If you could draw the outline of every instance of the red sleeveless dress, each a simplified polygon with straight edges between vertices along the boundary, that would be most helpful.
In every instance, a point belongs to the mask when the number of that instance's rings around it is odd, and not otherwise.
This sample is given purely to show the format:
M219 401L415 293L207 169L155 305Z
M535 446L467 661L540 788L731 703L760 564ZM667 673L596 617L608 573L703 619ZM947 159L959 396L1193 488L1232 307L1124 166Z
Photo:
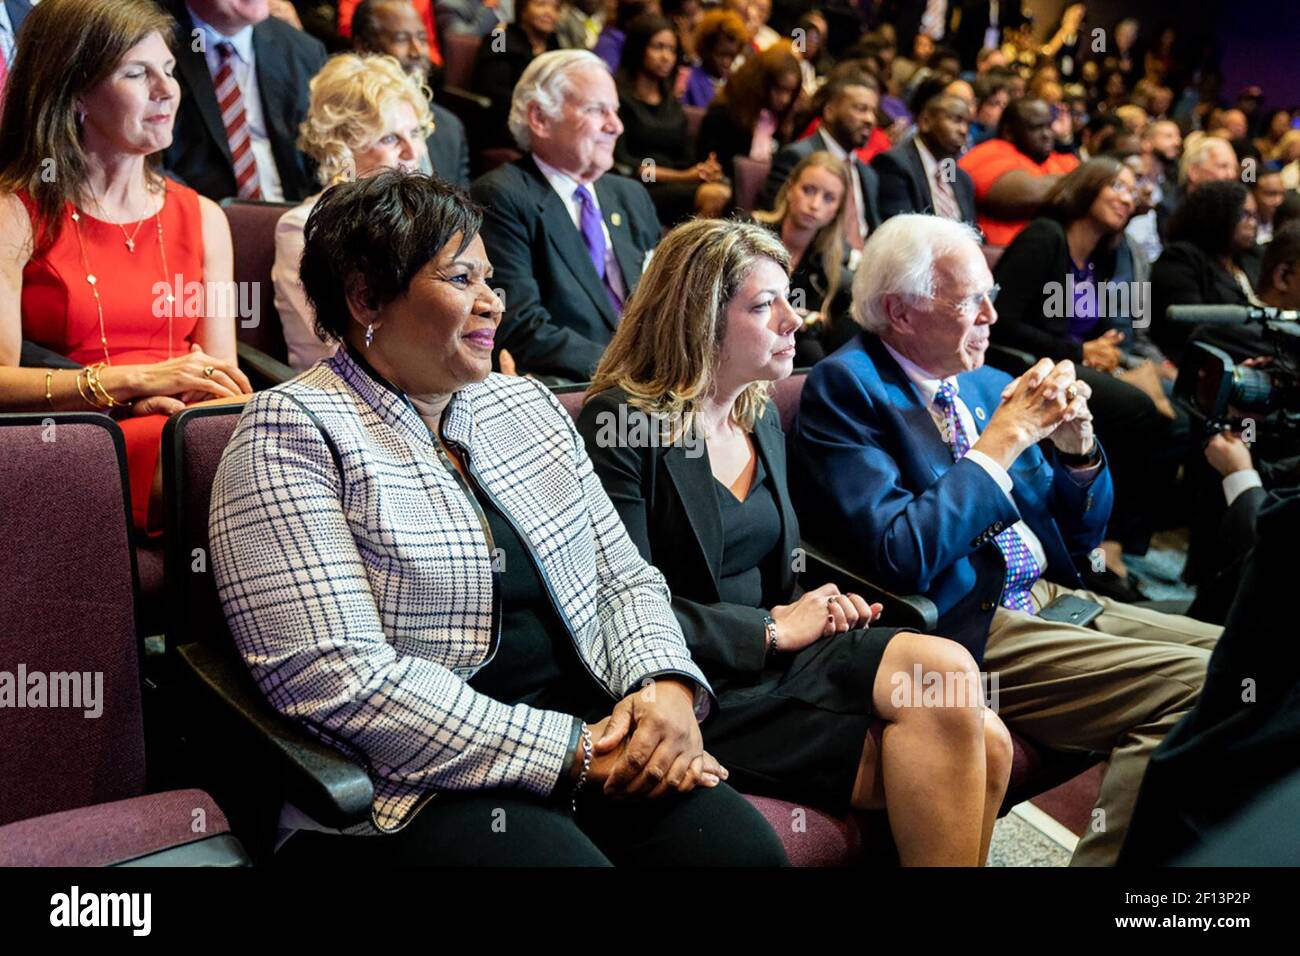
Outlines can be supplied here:
M158 223L151 218L140 223L111 224L79 212L79 224L71 220L72 204L64 208L58 240L33 255L24 270L21 300L23 337L86 366L103 361L115 366L156 363L188 352L201 314L200 297L188 294L204 281L201 214L197 192L168 180L161 215L163 249L159 245ZM146 529L149 498L160 450L160 437L167 416L130 416L118 419L125 437L133 512L137 528ZM176 298L170 325L160 298L164 282ZM95 275L107 345L101 344L99 310L86 274ZM40 233L34 205L25 193L18 193L32 219L34 235ZM127 250L126 236L133 236L134 251Z

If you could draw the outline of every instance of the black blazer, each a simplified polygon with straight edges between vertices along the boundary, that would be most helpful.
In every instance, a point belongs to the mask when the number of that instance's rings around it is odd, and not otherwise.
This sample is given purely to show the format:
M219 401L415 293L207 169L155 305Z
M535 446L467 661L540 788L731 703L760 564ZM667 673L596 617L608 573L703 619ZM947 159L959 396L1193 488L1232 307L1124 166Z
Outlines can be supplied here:
M764 576L771 592L763 594L764 609L720 602L718 584L724 545L721 514L707 452L691 458L682 444L664 448L637 448L600 438L603 422L616 422L627 395L614 387L588 399L576 424L584 439L595 471L642 556L664 574L672 594L672 604L691 653L717 691L758 681L766 660L764 621L770 607L791 602L798 592L792 556L799 543L799 528L787 487L785 442L776 408L770 405L752 433L756 448L771 479L782 524L780 542L770 559L773 563Z
M703 158L714 152L718 161L734 183L736 178L734 160L737 156L749 157L753 138L753 126L744 126L736 118L729 104L716 97L709 107L702 121L696 137L696 155Z
M327 54L323 44L273 16L253 26L253 46L262 110L285 200L298 202L319 190L313 163L295 147L301 123L306 116L309 100L308 82L326 62ZM173 48L177 57L176 74L181 87L181 102L176 116L173 143L164 153L164 166L184 183L216 201L236 195L237 190L228 140L217 100L214 83L203 52L193 49L193 24L183 3L172 3L170 10L178 25Z
M768 178L757 199L757 208L767 210L774 208L778 191L798 163L815 152L828 150L822 134L819 130L810 136L782 148L774 156ZM862 184L867 224L870 230L874 230L881 222L878 175L869 166L850 153Z
M1068 335L1069 320L1063 307L1057 316L1047 316L1045 283L1060 283L1063 292L1067 274L1074 271L1064 229L1055 219L1039 217L1022 230L1005 250L993 273L1001 288L996 304L999 319L989 330L994 342L1058 361L1068 359L1079 364L1083 357L1082 345L1071 340ZM1098 280L1109 280L1114 270L1114 253L1099 253L1093 259ZM1115 324L1111 316L1102 316L1089 334L1091 338L1098 337Z
M906 213L930 214L934 212L931 186L926 175L921 156L913 139L909 140L874 157L871 165L879 180L879 210L883 219ZM976 225L975 193L973 182L969 174L954 163L955 174L954 190L964 223Z
M576 381L588 381L615 329L619 318L592 263L582 237L563 202L532 159L530 155L491 171L474 182L470 194L485 210L482 236L495 270L495 282L504 292L505 312L497 336L497 348L509 349L521 372L561 376ZM629 294L639 282L646 256L661 238L661 228L650 195L639 181L608 173L593 184Z
M1177 241L1166 245L1151 271L1152 338L1176 362L1196 326L1171 323L1165 317L1169 305L1212 304L1248 305L1249 300L1232 275L1216 260L1191 242ZM1229 327L1213 327L1199 337L1226 348L1241 357L1260 354L1258 333L1248 329L1237 330Z
M453 112L433 102L431 106L436 130L425 141L432 169L443 179L462 188L468 188L470 184L469 151L464 124Z

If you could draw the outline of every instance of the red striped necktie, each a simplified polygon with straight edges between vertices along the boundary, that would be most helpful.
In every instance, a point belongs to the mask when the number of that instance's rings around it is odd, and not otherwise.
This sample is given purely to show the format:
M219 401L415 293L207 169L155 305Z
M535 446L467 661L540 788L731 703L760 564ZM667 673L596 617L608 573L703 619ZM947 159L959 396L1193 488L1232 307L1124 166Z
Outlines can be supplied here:
M256 161L251 146L251 138L245 110L243 97L235 78L232 66L233 46L228 42L222 42L217 47L220 63L215 79L216 93L231 154L239 199L258 200L262 198Z

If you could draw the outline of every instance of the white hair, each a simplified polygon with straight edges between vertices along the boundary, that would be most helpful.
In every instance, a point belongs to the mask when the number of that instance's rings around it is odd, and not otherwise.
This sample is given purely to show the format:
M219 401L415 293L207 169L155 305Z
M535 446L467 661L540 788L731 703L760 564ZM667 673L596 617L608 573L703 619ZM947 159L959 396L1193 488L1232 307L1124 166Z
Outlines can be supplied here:
M1226 149L1236 163L1237 159L1235 150L1227 140L1220 137L1203 134L1198 137L1191 133L1184 141L1185 150L1179 166L1178 179L1180 185L1187 185L1188 175L1191 170L1204 164L1210 159L1210 153L1217 149Z
M587 50L564 49L542 53L529 63L513 91L507 126L520 149L526 152L531 151L531 134L528 117L530 105L536 103L543 114L549 117L559 116L565 96L570 88L570 75L581 70L599 69L608 73L608 66L599 57Z
M979 234L967 224L934 215L905 214L893 216L872 233L865 245L853 281L853 319L865 329L878 334L887 328L888 318L882 298L889 294L928 296L935 294L934 267L937 261L953 256L966 255L982 258Z

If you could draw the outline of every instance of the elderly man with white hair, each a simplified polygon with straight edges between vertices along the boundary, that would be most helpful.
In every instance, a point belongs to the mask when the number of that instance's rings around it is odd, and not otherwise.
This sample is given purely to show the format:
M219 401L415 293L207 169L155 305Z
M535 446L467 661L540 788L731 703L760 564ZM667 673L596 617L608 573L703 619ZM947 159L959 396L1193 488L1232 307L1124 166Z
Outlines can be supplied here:
M603 61L588 51L564 50L541 54L530 63L513 92L509 121L510 132L526 156L480 177L472 186L472 196L486 210L482 233L506 310L495 340L497 350L508 349L519 371L574 381L587 381L606 347L661 231L654 205L641 182L610 173L615 142L622 132L615 83Z
M997 291L973 230L963 224L933 216L899 215L886 222L867 243L854 282L854 314L863 334L814 367L806 383L790 446L792 491L805 535L892 589L924 594L936 603L940 617L935 633L961 642L998 678L1000 715L1010 728L1048 747L1110 756L1098 804L1073 859L1074 864L1111 865L1118 854L1147 761L1162 738L1197 701L1219 628L1118 602L1083 590L1080 569L1095 559L1114 497L1105 457L1092 433L1089 388L1069 361L1042 360L1017 380L984 365Z

